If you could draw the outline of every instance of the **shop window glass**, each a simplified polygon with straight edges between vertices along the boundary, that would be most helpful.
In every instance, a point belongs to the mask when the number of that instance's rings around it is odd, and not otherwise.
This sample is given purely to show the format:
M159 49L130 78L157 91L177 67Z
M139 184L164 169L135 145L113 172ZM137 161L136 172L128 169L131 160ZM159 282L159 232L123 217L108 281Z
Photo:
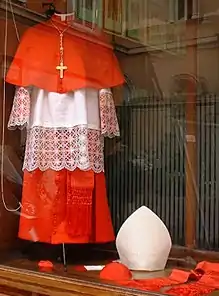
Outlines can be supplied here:
M209 295L217 289L219 265L208 261L217 261L219 249L218 225L219 205L219 144L218 129L219 123L218 84L219 74L218 35L218 4L202 0L111 0L67 1L1 0L0 5L0 154L0 199L0 292L10 295L78 294L99 294L126 295L135 289L135 295L157 293L171 295ZM169 278L169 270L174 271Z

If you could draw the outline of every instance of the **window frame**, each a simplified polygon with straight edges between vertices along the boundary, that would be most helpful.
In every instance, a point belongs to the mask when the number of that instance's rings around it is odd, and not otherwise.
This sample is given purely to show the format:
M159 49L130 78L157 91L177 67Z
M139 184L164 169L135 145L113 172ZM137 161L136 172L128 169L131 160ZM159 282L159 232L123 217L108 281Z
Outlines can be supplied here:
M170 22L185 21L189 19L193 19L199 16L199 0L169 0L169 20ZM179 18L179 1L184 1L184 14L183 18ZM191 1L191 5L190 3L192 9L193 10L189 11L189 7L188 2Z

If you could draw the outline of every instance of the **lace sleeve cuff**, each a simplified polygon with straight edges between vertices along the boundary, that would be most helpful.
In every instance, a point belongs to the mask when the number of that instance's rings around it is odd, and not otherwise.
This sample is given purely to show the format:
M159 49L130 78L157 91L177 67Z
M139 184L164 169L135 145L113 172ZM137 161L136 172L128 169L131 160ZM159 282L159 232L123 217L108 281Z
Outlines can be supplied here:
M112 138L112 137L116 136L120 136L119 127L113 97L112 92L108 89L102 89L99 94L100 98L100 108L101 128L101 132L103 136Z
M30 95L29 90L23 87L19 87L18 89L17 87L15 94L12 108L8 124L8 129L16 129L16 127L22 129L27 126L29 122L30 108Z

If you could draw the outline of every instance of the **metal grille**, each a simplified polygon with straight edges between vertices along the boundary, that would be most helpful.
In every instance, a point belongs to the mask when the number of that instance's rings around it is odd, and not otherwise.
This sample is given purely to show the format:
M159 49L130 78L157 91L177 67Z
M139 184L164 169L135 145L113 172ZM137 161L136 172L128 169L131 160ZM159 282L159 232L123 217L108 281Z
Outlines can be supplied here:
M174 244L184 245L185 193L185 161L186 157L185 150L185 103L173 103L174 97L164 103L157 102L155 98L151 98L148 103L117 107L121 130L121 137L116 140L106 140L105 160L109 199L114 225L117 231L126 218L135 210L142 205L146 205L156 213L164 222L170 231ZM219 190L217 180L219 176L219 141L218 132L219 114L217 110L216 98L212 96L199 99L197 105L197 127L198 187L197 238L197 246L214 249L218 247L218 232Z
M201 99L202 102L198 108L198 116L197 120L198 126L198 169L198 204L197 227L197 231L196 238L198 247L208 249L219 250L219 171L219 105L216 96L206 96Z

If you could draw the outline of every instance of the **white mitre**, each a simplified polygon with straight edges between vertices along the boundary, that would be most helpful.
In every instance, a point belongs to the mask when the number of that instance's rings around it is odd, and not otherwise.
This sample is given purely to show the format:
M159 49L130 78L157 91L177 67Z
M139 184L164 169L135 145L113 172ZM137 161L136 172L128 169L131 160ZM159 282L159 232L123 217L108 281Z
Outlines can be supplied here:
M142 206L129 216L125 222L124 222L119 231L116 240L116 245L117 249L121 262L125 265L131 270L137 270L154 271L163 270L166 265L171 248L172 244L170 235L165 225L159 217L155 213L145 206Z

